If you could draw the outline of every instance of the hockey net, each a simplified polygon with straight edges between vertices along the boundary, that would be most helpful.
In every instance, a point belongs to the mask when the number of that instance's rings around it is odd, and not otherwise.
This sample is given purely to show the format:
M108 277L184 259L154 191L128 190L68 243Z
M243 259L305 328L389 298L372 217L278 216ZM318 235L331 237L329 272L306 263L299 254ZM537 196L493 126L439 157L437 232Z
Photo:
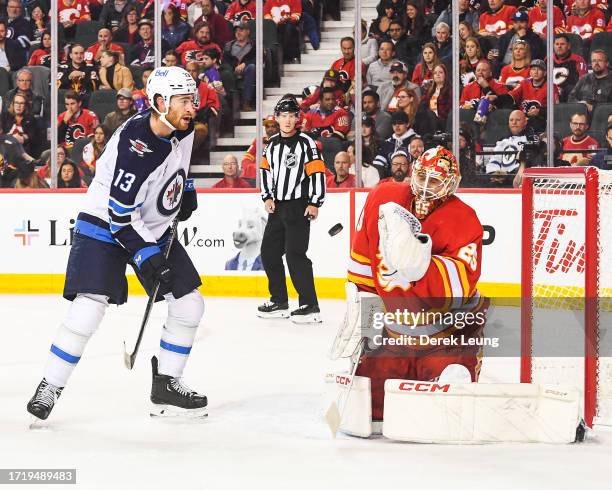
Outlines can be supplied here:
M588 426L595 424L612 425L612 172L600 171L592 167L572 167L568 168L533 168L526 171L523 180L521 345L521 382L533 382L543 384L571 384L579 387L584 393L584 419Z

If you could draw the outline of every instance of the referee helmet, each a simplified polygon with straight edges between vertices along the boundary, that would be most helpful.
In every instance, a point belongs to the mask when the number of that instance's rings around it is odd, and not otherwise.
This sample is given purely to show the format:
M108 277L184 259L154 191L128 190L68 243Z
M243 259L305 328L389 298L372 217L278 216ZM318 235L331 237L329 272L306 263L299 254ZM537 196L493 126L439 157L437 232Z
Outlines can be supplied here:
M274 112L277 117L281 113L288 112L298 114L300 113L300 108L298 103L296 99L293 95L284 95L278 102L275 107Z

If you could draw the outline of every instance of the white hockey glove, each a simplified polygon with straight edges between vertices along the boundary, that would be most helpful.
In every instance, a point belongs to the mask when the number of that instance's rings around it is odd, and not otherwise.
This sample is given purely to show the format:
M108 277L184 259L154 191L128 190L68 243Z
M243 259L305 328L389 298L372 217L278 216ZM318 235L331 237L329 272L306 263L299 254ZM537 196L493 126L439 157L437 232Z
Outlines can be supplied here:
M410 282L417 281L423 277L429 266L431 259L431 239L429 235L420 233L421 225L417 218L404 208L395 202L389 202L379 206L379 219L378 223L379 235L379 249L386 265L391 269L395 269Z

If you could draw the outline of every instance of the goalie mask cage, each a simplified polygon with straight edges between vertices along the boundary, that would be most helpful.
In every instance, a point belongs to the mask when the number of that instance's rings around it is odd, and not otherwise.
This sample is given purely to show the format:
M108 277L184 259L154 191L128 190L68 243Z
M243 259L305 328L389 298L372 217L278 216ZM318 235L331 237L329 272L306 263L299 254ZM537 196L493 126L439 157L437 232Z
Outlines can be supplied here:
M522 187L522 262L521 307L521 382L545 384L568 384L578 386L584 393L583 405L585 422L590 428L595 423L612 425L612 366L611 362L612 327L612 171L601 171L593 167L565 167L561 168L535 168L525 170Z

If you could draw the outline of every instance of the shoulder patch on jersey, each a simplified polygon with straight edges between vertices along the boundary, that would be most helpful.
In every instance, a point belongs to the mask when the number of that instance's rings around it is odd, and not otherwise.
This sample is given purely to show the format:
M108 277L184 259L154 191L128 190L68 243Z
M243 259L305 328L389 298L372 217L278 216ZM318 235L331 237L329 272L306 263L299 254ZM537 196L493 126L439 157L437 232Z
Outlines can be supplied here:
M143 157L146 153L152 153L153 151L148 147L146 143L145 143L139 139L133 140L135 139L129 139L130 143L130 151L136 153L139 157Z

